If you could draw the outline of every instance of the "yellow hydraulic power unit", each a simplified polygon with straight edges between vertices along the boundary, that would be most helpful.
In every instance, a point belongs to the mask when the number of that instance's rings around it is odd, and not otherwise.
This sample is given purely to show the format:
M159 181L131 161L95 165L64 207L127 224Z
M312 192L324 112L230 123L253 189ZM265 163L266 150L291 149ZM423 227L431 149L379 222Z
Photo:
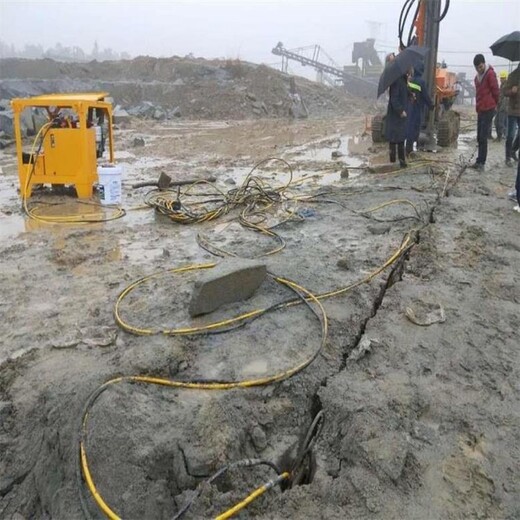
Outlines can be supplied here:
M56 185L75 185L78 198L88 198L92 196L93 185L98 182L97 160L102 154L107 140L109 144L109 163L114 164L112 120L112 105L104 99L110 95L104 92L90 93L51 94L25 98L18 98L11 101L14 113L14 123L21 197L30 198L33 185L49 184ZM25 109L34 107L45 108L50 121L42 129L29 154L23 150L20 116Z

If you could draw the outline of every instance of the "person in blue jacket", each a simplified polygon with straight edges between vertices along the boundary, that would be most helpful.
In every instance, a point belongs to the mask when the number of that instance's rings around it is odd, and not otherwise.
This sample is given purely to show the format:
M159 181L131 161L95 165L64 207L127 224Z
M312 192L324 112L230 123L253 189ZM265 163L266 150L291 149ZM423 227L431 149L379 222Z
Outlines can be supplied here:
M396 147L400 165L403 168L407 166L405 158L405 148L406 128L408 97L407 74L396 79L390 86L389 91L389 99L386 118L385 132L385 136L389 144L390 163L396 162Z
M414 143L418 141L422 122L422 116L425 106L432 110L434 106L428 92L426 84L422 77L424 66L421 62L415 67L413 76L408 82L408 86L410 93L408 108L408 114L406 132L406 153L408 157L413 150Z

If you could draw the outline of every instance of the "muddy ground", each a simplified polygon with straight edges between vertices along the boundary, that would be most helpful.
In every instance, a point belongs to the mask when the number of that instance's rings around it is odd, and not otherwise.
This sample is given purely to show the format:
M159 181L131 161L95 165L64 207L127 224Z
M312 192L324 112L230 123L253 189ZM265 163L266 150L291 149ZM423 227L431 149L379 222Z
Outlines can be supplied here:
M142 206L144 191L131 190L132 182L157 178L161 170L177 179L214 175L221 191L236 187L258 161L267 157L283 157L305 181L288 188L292 196L321 193L318 199L287 203L294 215L275 229L287 246L280 253L265 257L269 270L319 294L366 280L343 295L321 299L328 320L328 333L319 355L309 366L285 381L258 387L227 390L176 389L148 384L114 383L90 407L85 439L91 473L98 491L110 508L123 518L171 519L193 495L192 490L224 464L247 458L286 461L318 412L324 414L324 427L314 446L316 466L307 483L288 490L272 489L239 514L239 518L415 519L520 518L520 400L518 338L520 292L518 218L506 196L514 182L514 172L503 165L503 144L491 142L487 172L481 173L460 167L474 153L474 117L467 109L459 148L421 155L410 168L386 174L368 173L365 166L387 160L384 146L374 146L365 135L364 117L303 121L174 121L161 123L137 121L116 133L117 158L124 166L124 218L103 224L62 226L27 221L20 210L13 148L5 149L0 157L0 256L2 264L0 303L0 518L103 518L77 471L80 432L85 403L99 385L117 376L152 375L177 381L250 380L285 373L319 350L322 334L317 305L284 307L225 334L197 336L132 335L116 326L113 311L118 294L134 280L165 269L220 260L197 245L198 234L238 256L258 257L278 246L272 239L238 226L236 211L210 223L182 226ZM136 289L122 304L122 317L136 326L163 329L205 324L293 297L293 292L268 279L251 300L228 306L207 317L190 320L187 309L195 273L167 274ZM275 475L269 468L234 469L203 489L184 518L211 518L225 511ZM273 160L254 172L272 186L288 182L288 166ZM407 235L414 243L392 266L368 280L400 247ZM277 205L269 214L269 225L286 220L287 214ZM52 211L72 211L76 206L70 201ZM145 147L133 147L134 137L144 137ZM365 210L400 200L371 213ZM39 200L59 200L42 194ZM345 154L332 160L333 151Z

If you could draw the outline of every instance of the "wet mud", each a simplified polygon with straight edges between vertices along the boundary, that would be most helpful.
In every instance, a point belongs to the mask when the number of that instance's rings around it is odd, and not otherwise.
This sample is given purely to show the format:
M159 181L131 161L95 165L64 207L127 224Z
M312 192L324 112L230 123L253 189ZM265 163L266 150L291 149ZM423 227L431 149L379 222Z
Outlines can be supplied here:
M162 124L136 121L116 135L117 158L123 166L124 218L103 224L59 226L26 220L19 205L14 148L1 152L0 258L2 263L0 378L0 517L19 520L33 518L104 518L92 497L78 463L82 440L95 487L112 510L124 518L173 518L190 500L194 502L183 518L214 518L277 475L270 466L233 467L210 484L206 482L220 467L245 459L263 459L287 469L295 459L313 419L322 412L324 421L303 475L294 486L275 486L241 512L239 518L362 518L515 518L519 516L520 435L518 333L520 295L518 218L506 196L514 181L514 172L503 165L503 145L492 142L486 173L463 168L476 143L464 135L461 148L421 154L408 169L375 174L364 167L386 161L386 148L368 143L362 117L337 120ZM119 294L135 280L167 269L221 261L200 246L198 235L239 257L264 257L270 272L319 296L343 288L343 293L321 298L327 330L318 303L280 307L226 333L187 335L134 335L119 327L113 315ZM131 190L134 182L157 179L161 170L176 179L212 175L221 191L239 186L258 161L271 156L282 158L293 168L288 207L269 210L267 219L286 246L276 254L264 256L279 242L238 225L236 211L212 222L182 226L142 205L145 190ZM208 316L191 319L187 309L196 272L165 273L140 285L121 301L121 319L134 327L158 331L205 325L298 297L291 289L269 278L249 301L229 304ZM280 380L245 388L183 388L126 380L126 376L151 376L179 383L266 380L281 375ZM268 186L286 185L291 174L286 165L272 160L253 172ZM68 211L75 201L42 193L40 200L63 202L55 211ZM145 147L132 146L135 136L143 136ZM99 385L122 376L97 395Z

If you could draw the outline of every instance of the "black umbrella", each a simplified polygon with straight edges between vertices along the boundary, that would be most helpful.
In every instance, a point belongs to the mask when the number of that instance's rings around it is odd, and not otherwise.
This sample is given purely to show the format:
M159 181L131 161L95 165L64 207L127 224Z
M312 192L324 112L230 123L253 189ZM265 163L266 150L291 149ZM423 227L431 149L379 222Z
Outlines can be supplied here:
M490 48L492 51L493 55L501 57L508 59L512 61L520 61L520 31L515 31L511 33L502 37L490 46Z
M385 90L401 76L405 74L410 68L418 65L418 63L422 62L429 49L426 47L412 45L406 48L398 54L393 61L387 64L379 80L377 97L379 97Z

